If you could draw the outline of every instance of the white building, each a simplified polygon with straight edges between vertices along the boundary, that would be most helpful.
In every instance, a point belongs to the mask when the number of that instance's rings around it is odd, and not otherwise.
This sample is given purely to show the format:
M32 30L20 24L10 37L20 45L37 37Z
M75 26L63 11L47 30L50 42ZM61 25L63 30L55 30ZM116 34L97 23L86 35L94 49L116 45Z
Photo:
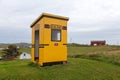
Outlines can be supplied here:
M28 53L24 52L20 55L20 59L31 59L31 55Z

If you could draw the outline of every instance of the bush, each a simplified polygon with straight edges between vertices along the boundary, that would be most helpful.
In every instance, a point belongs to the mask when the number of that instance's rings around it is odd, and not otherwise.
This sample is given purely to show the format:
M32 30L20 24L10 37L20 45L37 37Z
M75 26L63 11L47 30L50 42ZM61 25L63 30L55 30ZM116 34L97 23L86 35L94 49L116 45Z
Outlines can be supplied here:
M19 54L18 50L16 45L9 45L8 48L3 50L2 53L3 53L2 57L5 59L7 59L7 60L16 58Z

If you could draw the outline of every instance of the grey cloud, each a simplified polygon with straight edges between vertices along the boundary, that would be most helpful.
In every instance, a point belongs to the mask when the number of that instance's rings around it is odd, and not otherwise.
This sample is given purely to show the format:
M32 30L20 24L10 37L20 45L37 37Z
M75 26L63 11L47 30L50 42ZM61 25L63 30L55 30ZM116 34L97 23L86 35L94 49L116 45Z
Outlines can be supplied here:
M68 0L63 1L59 0L54 0L50 1L46 0L35 0L37 1L29 0L23 0L25 1L17 0L0 0L0 11L1 9L0 18L0 35L0 42L8 42L25 41L30 42L31 40L31 30L29 27L32 22L43 12L46 12L61 15L70 17L69 23L68 26L69 38L72 37L73 37L75 42L82 43L89 43L90 40L99 39L104 39L108 41L110 43L115 43L116 41L120 41L120 31L119 33L120 27L120 11L119 7L120 7L118 3L120 2L119 0L76 0L72 1Z
M117 44L115 43L120 42L120 33L119 35L120 32L119 31L120 29L107 29L105 30L96 31L88 32L69 32L69 43L70 41L71 43L70 38L72 38L72 42L77 42L83 44L90 44L90 41L93 40L106 40L108 44Z
M9 28L2 28L0 31L1 31L0 34L1 32L0 38L0 42L7 43L7 42L11 43L16 42L29 42L30 44L31 39L30 28L16 28L18 27L14 28L16 27L13 27ZM5 26L4 25L4 27L5 27Z

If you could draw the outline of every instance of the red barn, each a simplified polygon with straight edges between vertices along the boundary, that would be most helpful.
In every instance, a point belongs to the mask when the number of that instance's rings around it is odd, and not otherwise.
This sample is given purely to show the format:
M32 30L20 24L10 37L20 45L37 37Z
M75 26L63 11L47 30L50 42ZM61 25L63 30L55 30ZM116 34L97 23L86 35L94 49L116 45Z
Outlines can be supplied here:
M103 41L91 41L91 46L102 46L106 45L106 41L105 40Z

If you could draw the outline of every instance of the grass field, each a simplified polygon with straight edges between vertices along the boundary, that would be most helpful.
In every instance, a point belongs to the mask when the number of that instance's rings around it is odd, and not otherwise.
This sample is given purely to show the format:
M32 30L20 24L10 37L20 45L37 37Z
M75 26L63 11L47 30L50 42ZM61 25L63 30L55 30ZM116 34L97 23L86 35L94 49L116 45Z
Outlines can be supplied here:
M27 60L20 60L5 62L1 62L0 65L0 80L89 80L87 79L92 80L120 80L120 67L115 65L109 64L103 62L99 62L97 61L84 59L76 58L69 58L68 63L69 64L62 65L58 65L42 67L36 66L38 65L31 64L31 62Z
M23 53L21 52L26 52L31 53L31 49L29 48L22 48L18 51L20 52Z
M0 49L0 56L2 56L2 51Z
M89 46L91 47L68 47L68 56L72 56L82 54L94 54L99 53L97 54L102 53L103 55L103 53L107 54L108 53L113 53L113 55L115 51L118 51L120 54L120 46L101 46L99 47L95 46L97 47L93 47Z
M0 62L0 80L120 80L120 47L118 46L104 46L102 47L68 47L68 63L63 65L55 65L51 66L41 67L35 64L32 64L30 60L16 60L12 61ZM30 52L30 49L26 48L27 49L21 49L20 52Z
M68 47L68 57L77 58L90 59L104 62L111 63L116 65L120 65L120 46L103 46L99 47Z

